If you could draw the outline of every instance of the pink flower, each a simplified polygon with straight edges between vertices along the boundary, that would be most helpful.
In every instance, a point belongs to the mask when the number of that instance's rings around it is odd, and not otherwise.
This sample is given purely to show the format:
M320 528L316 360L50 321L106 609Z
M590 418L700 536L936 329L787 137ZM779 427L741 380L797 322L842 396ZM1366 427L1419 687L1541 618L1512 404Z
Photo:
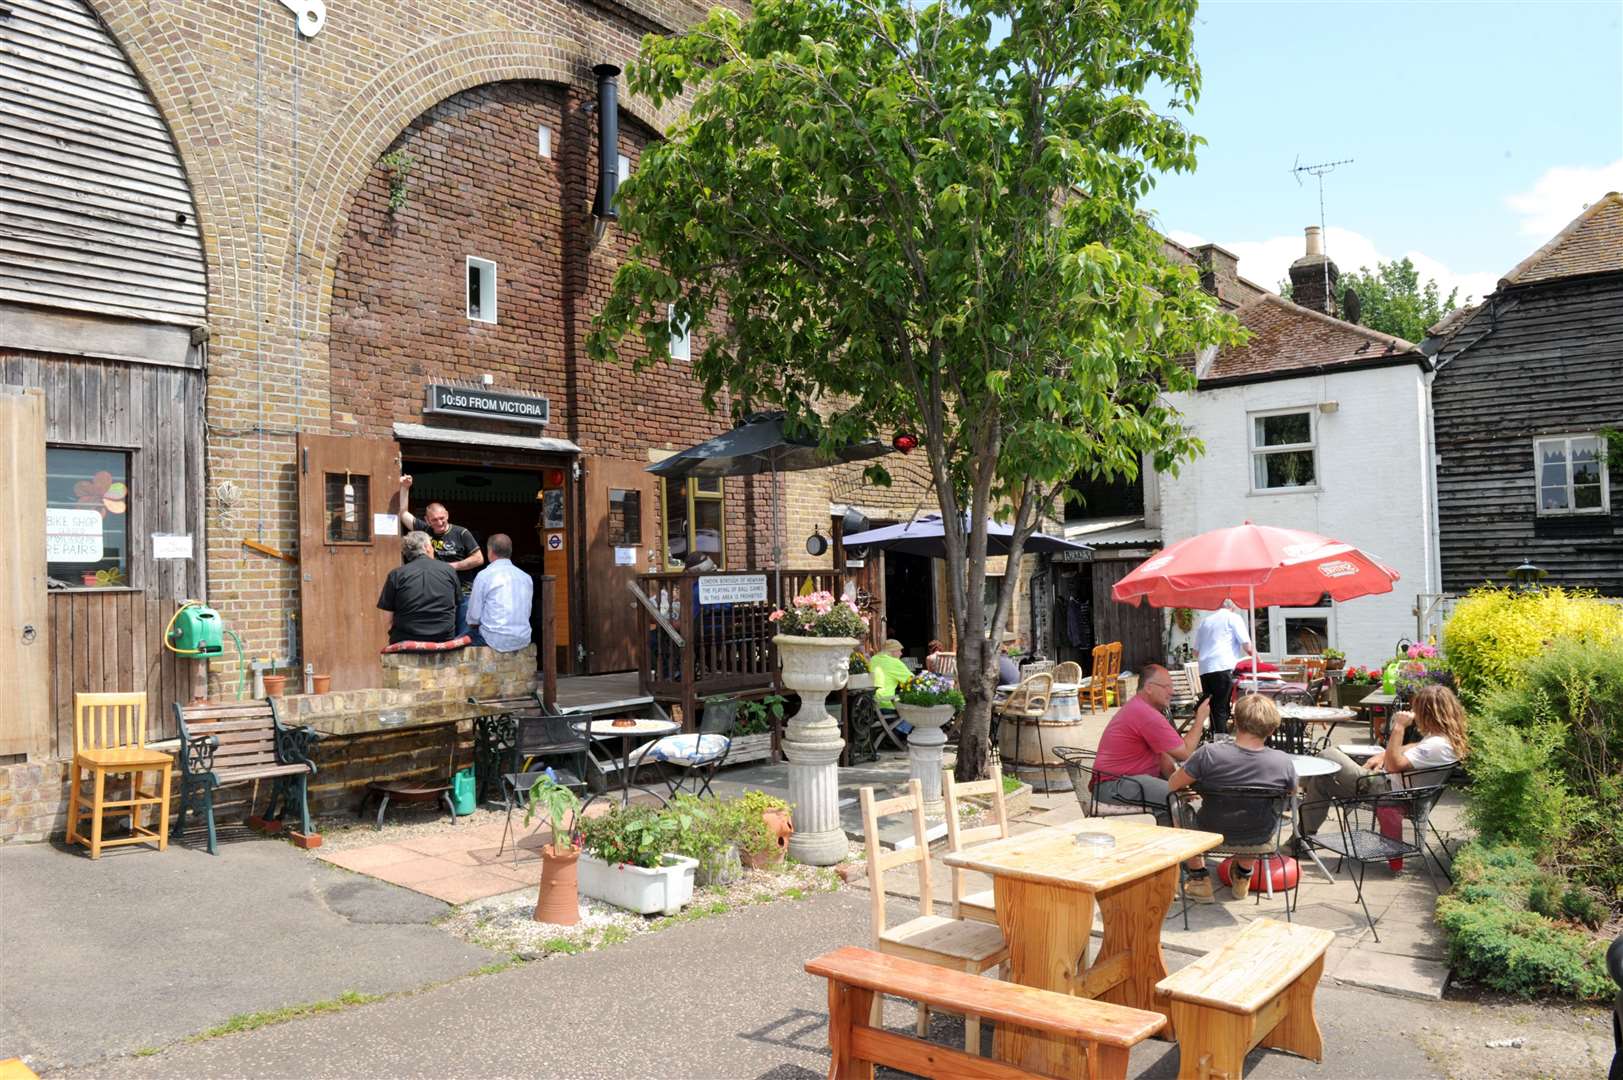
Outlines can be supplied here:
M769 621L775 623L781 620L786 613L780 609L770 613L769 617Z

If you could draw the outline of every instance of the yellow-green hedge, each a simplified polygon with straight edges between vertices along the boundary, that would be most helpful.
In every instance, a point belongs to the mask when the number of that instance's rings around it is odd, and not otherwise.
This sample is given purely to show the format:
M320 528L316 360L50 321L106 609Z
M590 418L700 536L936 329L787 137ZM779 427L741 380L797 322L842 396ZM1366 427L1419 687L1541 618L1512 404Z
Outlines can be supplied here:
M1444 651L1467 703L1479 703L1493 689L1522 686L1527 662L1558 638L1600 643L1623 641L1623 608L1584 592L1552 588L1529 592L1487 587L1474 591L1456 606L1443 629Z

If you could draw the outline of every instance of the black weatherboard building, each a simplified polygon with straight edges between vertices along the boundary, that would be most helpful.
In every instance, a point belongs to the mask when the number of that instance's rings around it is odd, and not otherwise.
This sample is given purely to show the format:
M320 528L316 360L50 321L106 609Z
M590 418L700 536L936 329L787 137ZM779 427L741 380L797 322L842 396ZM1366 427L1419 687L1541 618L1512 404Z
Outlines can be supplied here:
M1455 312L1432 330L1422 349L1435 356L1434 410L1442 583L1447 592L1462 592L1485 581L1504 583L1511 567L1527 558L1548 572L1547 584L1586 588L1623 597L1623 365L1623 196L1613 192L1596 201L1550 241L1509 272L1481 305Z

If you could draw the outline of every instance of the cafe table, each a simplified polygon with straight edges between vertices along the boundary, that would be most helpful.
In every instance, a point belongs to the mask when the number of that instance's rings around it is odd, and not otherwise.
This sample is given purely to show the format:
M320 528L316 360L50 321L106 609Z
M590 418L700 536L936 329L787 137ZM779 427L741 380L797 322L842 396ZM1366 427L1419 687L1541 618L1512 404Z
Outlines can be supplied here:
M1161 927L1176 890L1180 863L1222 843L1221 834L1187 829L1174 829L1116 818L1090 818L967 848L944 856L946 864L992 876L996 918L1009 946L1010 979L1017 984L1136 1007L1169 1016L1164 1036L1172 1038L1169 1004L1154 988L1167 973L1160 945ZM1078 1045L1030 1030L999 1024L993 1048L997 1058L1030 1071L1053 1076L1085 1076L1086 1059ZM1103 923L1102 944L1092 965L1086 962L1096 904ZM1081 846L1078 833L1110 833L1114 847Z
M1334 761L1310 755L1289 754L1299 782L1314 776L1328 775L1337 772L1339 767ZM1293 836L1300 837L1304 836L1300 818L1300 808L1305 796L1305 790L1300 786L1292 802ZM1305 849L1312 862L1332 885L1336 880L1319 857L1313 844L1305 844Z

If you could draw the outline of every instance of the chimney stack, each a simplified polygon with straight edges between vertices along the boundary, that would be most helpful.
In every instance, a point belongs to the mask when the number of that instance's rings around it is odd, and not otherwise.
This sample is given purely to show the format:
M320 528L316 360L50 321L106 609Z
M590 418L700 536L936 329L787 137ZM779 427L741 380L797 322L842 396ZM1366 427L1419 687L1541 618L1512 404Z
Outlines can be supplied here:
M1238 291L1237 256L1215 244L1206 244L1193 249L1200 274L1201 287L1221 301L1238 303Z
M1334 262L1323 254L1322 235L1320 226L1309 226L1305 228L1306 240L1306 254L1291 264L1289 271L1294 303L1331 316L1335 315L1334 298L1340 271Z

